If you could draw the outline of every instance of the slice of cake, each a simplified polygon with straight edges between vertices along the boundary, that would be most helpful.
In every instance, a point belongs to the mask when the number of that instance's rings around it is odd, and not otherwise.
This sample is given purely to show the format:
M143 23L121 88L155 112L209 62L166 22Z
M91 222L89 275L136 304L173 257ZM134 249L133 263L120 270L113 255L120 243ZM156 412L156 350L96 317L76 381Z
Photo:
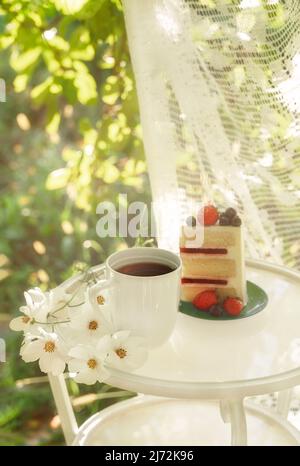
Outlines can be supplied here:
M180 253L182 261L182 300L191 302L200 309L207 310L216 305L221 306L223 310L227 307L229 301L225 301L230 298L236 306L231 315L238 315L247 302L243 236L241 221L234 209L230 208L220 215L214 206L206 206L200 213L198 222L193 216L188 219L188 225L182 227L180 238ZM211 312L219 313L215 307Z

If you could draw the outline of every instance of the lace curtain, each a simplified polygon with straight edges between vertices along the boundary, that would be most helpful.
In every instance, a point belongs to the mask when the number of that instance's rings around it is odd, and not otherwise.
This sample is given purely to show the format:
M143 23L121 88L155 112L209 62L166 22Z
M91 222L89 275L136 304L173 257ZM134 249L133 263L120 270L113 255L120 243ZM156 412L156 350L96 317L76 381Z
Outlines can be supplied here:
M173 249L177 247L179 226L191 201L211 201L221 208L233 206L243 215L247 254L254 258L262 258L300 268L300 29L300 0L294 0L123 0L129 42L138 91L145 146L161 245Z

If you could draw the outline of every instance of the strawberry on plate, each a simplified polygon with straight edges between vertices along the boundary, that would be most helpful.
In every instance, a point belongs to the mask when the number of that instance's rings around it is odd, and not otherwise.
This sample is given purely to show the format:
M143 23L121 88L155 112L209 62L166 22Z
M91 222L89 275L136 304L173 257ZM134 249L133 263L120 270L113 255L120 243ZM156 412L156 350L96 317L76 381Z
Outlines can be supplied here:
M203 310L207 310L212 306L218 303L216 292L215 290L205 290L197 295L194 299L193 301L193 305L197 308Z
M237 298L229 297L224 300L223 305L224 310L230 315L233 316L239 316L244 306L243 302L239 299Z

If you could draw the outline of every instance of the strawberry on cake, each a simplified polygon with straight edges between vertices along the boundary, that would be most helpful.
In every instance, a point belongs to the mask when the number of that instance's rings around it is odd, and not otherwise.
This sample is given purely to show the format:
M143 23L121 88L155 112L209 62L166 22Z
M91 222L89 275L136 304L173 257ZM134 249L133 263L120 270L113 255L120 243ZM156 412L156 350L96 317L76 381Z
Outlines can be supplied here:
M247 302L247 298L245 274L244 249L241 220L234 208L228 208L224 213L219 213L215 206L209 205L202 209L197 217L189 217L181 231L180 240L180 253L183 265L182 284L182 300L193 302L194 306L201 310L209 312L216 317L225 313L232 316L238 316ZM202 235L197 236L197 228L203 228Z

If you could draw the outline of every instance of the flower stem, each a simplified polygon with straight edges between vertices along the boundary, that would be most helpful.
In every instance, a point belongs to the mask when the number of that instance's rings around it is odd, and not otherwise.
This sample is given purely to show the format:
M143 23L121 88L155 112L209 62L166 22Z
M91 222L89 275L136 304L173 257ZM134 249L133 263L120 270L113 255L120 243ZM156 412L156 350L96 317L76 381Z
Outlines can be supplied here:
M70 322L70 318L69 320L54 322L40 322L35 320L34 324L45 325L49 325L53 327L53 326L59 324L68 323Z
M71 303L74 298L79 291L80 289L79 287L72 296L69 301L66 301L62 306L51 313L49 314L52 316L58 312L62 310ZM72 307L80 306L83 303L79 303L81 304L73 305ZM84 283L84 281L81 281L81 283Z

